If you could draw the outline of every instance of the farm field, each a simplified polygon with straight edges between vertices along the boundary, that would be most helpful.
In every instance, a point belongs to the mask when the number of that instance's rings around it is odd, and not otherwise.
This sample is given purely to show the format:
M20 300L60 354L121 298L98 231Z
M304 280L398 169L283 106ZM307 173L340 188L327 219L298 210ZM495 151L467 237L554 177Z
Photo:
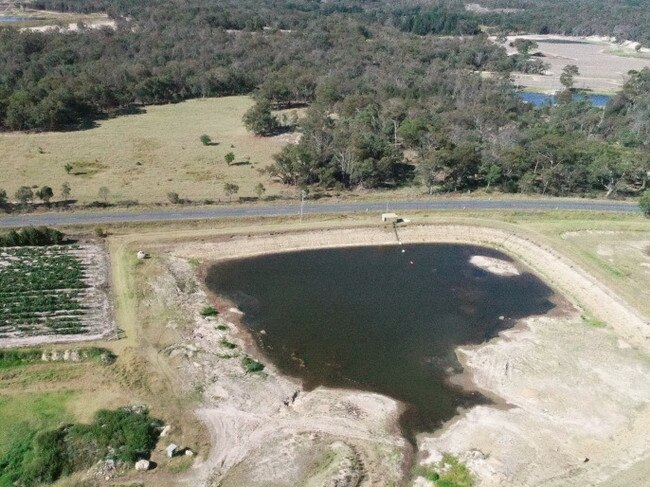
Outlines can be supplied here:
M97 338L111 332L112 327L107 292L103 287L106 277L106 258L100 246L93 244L61 245L41 247L10 247L0 248L0 346L39 342Z
M142 203L168 203L167 192L177 192L181 198L221 200L228 201L223 187L226 182L236 184L241 188L234 198L255 196L254 188L259 182L265 185L267 197L288 190L280 184L271 182L267 174L262 175L257 171L272 163L272 156L295 137L294 133L264 138L248 133L240 120L253 101L244 96L193 100L176 104L145 107L143 113L115 118L100 122L97 127L82 131L38 133L0 133L0 151L3 155L3 170L0 175L0 187L12 196L19 186L48 185L54 189L54 200L59 198L61 185L67 181L71 188L71 198L83 203L101 200L99 188L108 188L107 202L136 200ZM235 162L228 167L223 157L231 151L235 156ZM204 133L211 137L212 145L203 145L199 139ZM73 166L68 174L65 169L66 163Z
M249 449L257 436L251 433L257 422L247 423L234 437L225 432L245 415L222 415L231 404L245 411L253 405L271 418L263 423L267 433L258 437L278 446L293 436L281 437L283 429L275 430L276 412L281 423L304 413L315 430L328 432L325 438L347 437L341 421L353 421L356 428L366 428L366 421L388 424L383 415L392 412L391 403L368 397L358 404L382 406L369 416L342 416L338 409L313 419L309 412L363 397L349 391L334 397L323 391L301 392L295 411L278 407L283 397L296 391L296 383L282 377L250 346L236 324L237 316L205 294L201 285L201 264L230 249L239 252L256 240L284 238L286 245L327 229L326 235L348 232L355 236L380 231L377 214L307 216L302 224L283 218L234 221L193 222L110 227L109 246L117 321L122 332L120 340L103 340L84 345L64 344L41 346L36 354L51 357L46 362L39 358L25 364L0 365L0 425L12 425L16 432L0 435L0 456L19 434L74 421L88 422L99 407L115 408L129 404L148 404L153 415L171 424L173 434L160 440L151 458L159 465L152 471L140 474L131 470L111 472L111 483L141 481L148 485L179 485L184 478L188 485L199 485L208 477L223 451L236 452L244 463L228 472L223 485L244 485L240 478L260 473L251 466L264 465L272 448ZM650 223L639 216L560 212L532 213L512 211L416 212L407 215L414 225L484 226L489 218L489 227L518 233L557 250L612 287L632 304L640 305L645 300L648 278L645 264L650 264ZM599 343L614 333L610 326L586 326L578 317L575 322L550 322L538 330L544 352L560 333L587 356L595 350L630 361L631 349L618 349L615 341ZM355 451L343 451L354 464L360 457L375 479L398 478L401 441L394 432L375 427L371 436L355 440ZM329 449L301 443L290 448L291 463L306 466L299 474L310 475L328 458ZM92 359L79 362L50 359L56 352L60 358L68 351L83 357L83 349L90 346L104 347L116 355L115 363L107 365ZM558 385L578 379L573 367L557 369L556 356L536 358L548 377L558 377ZM166 459L163 448L171 442L196 449L195 463L186 458ZM263 375L245 373L241 359L247 356L266 362ZM641 463L620 474L630 485L648 469ZM459 450L455 455L475 471L481 471L481 462ZM607 388L601 406L587 409L585 415L616 403ZM205 316L201 312L208 302L221 310L217 317ZM80 485L83 474L55 484L62 486ZM636 243L608 252L616 238ZM151 259L136 260L137 249L151 253ZM459 427L458 434L468 441L477 439ZM521 451L522 466L530 464L528 453ZM543 379L525 377L529 388ZM599 381L597 373L579 380ZM621 410L626 414L635 414L631 405ZM373 442L381 439L382 449L373 449ZM208 434L214 437L210 451L206 438ZM540 410L540 415L548 425L548 414ZM485 414L510 414L488 409ZM541 334L552 325L555 333ZM551 394L563 394L560 385ZM195 413L206 422L199 424ZM645 313L648 307L638 306Z
M509 36L504 44L510 54L517 51L508 45L516 38L530 39L537 43L538 47L533 52L541 51L544 55L542 61L551 65L548 74L542 75L515 73L511 76L515 83L525 88L547 92L561 90L562 86L559 80L560 75L565 65L572 64L578 66L580 73L576 78L575 88L586 89L603 93L613 93L621 88L629 70L640 70L644 67L650 67L650 54L645 50L639 54L631 47L627 47L600 39L550 35L520 35Z

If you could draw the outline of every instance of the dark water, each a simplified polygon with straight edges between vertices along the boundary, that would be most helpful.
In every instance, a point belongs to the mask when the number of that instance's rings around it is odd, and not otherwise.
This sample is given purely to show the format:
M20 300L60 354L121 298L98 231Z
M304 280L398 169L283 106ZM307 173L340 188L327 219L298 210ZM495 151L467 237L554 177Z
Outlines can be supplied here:
M428 244L404 246L404 254L398 246L329 249L270 255L217 264L208 271L207 282L210 289L233 300L246 314L246 323L256 335L268 358L286 373L301 378L308 389L319 385L336 386L376 391L404 401L410 407L401 420L407 436L419 431L431 431L456 414L457 407L487 401L481 395L464 392L446 382L450 373L461 369L452 350L459 344L480 343L519 318L551 310L552 290L528 272L516 277L500 277L478 269L467 262L472 255L496 256L508 260L505 255L485 248L465 245Z
M518 92L518 96L524 101L533 105L536 107L540 107L546 105L553 105L557 103L557 97L553 95L541 93L525 92ZM585 95L581 94L574 95L575 99L580 100L585 99L590 102L593 106L601 108L605 107L611 98L612 96L596 94L589 94Z
M26 21L30 20L34 20L33 18L23 17L2 16L0 16L0 23L4 22L9 23Z

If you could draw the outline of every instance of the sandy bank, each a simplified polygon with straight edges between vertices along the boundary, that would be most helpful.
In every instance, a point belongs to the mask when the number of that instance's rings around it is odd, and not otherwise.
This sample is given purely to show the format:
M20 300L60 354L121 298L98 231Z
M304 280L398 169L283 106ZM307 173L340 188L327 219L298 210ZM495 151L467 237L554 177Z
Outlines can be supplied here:
M475 255L470 258L469 262L473 265L486 271L497 275L506 276L513 276L520 275L520 273L513 263L500 259L479 255Z
M40 33L55 32L68 33L80 31L82 29L98 29L107 28L113 30L117 29L117 23L113 20L91 20L93 21L68 23L67 25L60 25L54 24L20 28L21 31L42 32Z
M636 50L637 44L628 41L616 42L610 38L593 36L585 37L550 35L509 35L503 45L510 55L517 51L511 44L517 38L532 40L539 46L532 51L543 53L541 60L550 66L545 74L533 74L513 73L512 78L517 86L523 86L546 92L554 92L564 89L559 79L565 65L572 64L578 66L580 75L575 78L576 88L593 90L597 92L614 92L619 90L627 79L629 70L639 70L650 65L650 50L643 48ZM492 41L499 42L493 36Z

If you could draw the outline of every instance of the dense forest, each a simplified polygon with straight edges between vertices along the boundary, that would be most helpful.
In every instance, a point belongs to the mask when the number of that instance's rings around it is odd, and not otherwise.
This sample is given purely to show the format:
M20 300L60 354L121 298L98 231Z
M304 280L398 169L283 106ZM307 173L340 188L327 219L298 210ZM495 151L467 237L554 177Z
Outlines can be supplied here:
M505 32L527 32L544 34L551 33L586 36L597 35L614 37L620 40L636 40L647 46L650 45L650 1L646 0L485 0L476 2L493 11L476 14L481 24L489 26Z
M288 184L359 187L374 187L419 182L430 192L498 188L504 191L559 195L602 193L607 195L634 194L646 189L650 168L650 70L633 73L624 90L615 97L604 110L566 96L557 106L531 111L516 100L506 82L498 80L487 81L476 75L465 78L436 77L437 92L423 94L415 99L352 95L331 103L314 102L300 126L303 133L300 143L286 147L269 170Z
M144 2L125 0L37 0L29 5L64 11L105 11L117 21L117 29L88 29L72 33L21 32L11 27L0 28L0 130L75 129L145 104L174 102L190 98L252 93L258 103L248 122L263 121L258 133L271 133L278 125L269 111L274 108L308 107L298 128L303 135L300 143L287 146L267 170L286 184L332 188L389 187L420 183L429 191L463 191L483 188L557 195L578 193L635 194L646 188L650 166L650 71L631 73L624 90L603 110L572 99L570 82L558 106L535 111L519 100L508 77L513 70L532 72L542 69L539 61L526 55L530 46L523 46L518 55L509 56L480 32L479 25L487 25L499 32L522 30L567 32L570 14L553 9L555 23L544 23L544 10L521 0L485 3L487 7L525 9L541 13L527 17L524 25L518 12L468 12L462 3L425 4L376 1L250 0L159 0ZM638 24L648 12L639 4L611 2L600 12L613 12L607 26L586 33L614 33L614 19L622 18L637 38L645 40L650 23ZM594 3L576 0L565 8L574 15Z

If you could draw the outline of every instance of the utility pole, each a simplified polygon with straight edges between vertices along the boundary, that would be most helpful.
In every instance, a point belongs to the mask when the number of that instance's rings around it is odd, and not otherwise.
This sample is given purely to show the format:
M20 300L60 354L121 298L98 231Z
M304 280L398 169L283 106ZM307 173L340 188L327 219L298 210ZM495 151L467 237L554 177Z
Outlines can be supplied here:
M305 190L302 190L301 192L301 196L300 215L300 221L302 224L303 219L304 203L307 194Z

